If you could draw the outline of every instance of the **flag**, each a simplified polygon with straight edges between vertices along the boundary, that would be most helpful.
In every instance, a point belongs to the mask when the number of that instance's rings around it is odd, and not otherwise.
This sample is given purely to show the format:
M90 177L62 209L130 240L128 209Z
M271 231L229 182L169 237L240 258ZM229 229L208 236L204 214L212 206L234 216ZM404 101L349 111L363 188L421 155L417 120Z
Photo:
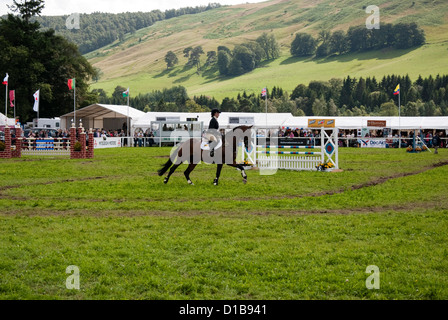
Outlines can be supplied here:
M263 88L261 95L262 93L262 97L265 97L267 94L267 89L265 88Z
M9 96L10 102L10 107L13 108L14 106L13 100L14 102L15 100L15 90L10 90Z
M6 75L6 77L4 79L2 83L4 85L8 85L8 80L9 76L7 72Z
M34 94L33 96L34 98L35 103L34 104L33 110L36 112L40 111L39 110L39 100L40 90L37 90Z
M400 92L400 86L399 83L394 91L394 95L398 95Z
M123 97L129 97L129 88L124 92L123 93Z
M72 90L75 86L75 79L70 79L69 78L68 83L69 90Z

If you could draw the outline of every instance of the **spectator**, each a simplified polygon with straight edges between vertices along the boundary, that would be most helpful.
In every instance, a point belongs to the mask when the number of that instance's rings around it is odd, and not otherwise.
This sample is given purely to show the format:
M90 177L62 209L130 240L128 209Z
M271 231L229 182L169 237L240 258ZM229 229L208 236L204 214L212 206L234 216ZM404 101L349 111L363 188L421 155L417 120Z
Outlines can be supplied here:
M137 147L138 137L136 136L138 136L137 132L134 132L134 147Z
M142 147L143 139L143 135L142 131L139 131L137 135L138 143L139 147Z
M435 152L433 153L438 154L438 149L440 145L440 143L441 141L439 136L437 132L433 137L432 139L432 143L434 147L435 151Z
M154 143L155 145L154 136L154 135L152 131L151 132L150 131L148 135L149 139L148 142L151 148L153 145Z

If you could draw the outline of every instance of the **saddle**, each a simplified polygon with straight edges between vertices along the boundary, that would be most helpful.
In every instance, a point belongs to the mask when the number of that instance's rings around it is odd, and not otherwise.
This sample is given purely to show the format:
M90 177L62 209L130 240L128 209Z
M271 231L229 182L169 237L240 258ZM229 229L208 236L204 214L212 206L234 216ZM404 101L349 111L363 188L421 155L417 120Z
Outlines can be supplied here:
M206 151L210 151L210 142L208 139L204 138L202 138L201 149L202 150ZM222 139L220 139L214 149L215 149L215 151L222 147Z

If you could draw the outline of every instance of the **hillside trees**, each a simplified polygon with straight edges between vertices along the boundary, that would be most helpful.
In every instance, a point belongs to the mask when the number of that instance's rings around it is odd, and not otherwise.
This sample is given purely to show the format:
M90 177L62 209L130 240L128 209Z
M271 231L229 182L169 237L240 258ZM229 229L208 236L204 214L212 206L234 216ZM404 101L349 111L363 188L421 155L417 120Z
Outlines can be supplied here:
M165 56L165 61L167 65L167 69L174 67L178 62L178 58L176 54L172 51L168 51L166 55Z
M231 53L227 51L223 50L219 50L218 53L218 58L217 65L218 63L219 73L222 75L229 75L229 68L231 60L232 60Z
M297 33L295 37L295 38L291 44L291 48L290 51L291 55L299 57L312 56L316 51L317 42L311 35L304 33Z
M226 76L237 76L251 71L258 67L262 61L278 58L279 54L279 46L273 34L269 35L265 33L263 35L256 39L256 41L250 41L235 46L233 51L224 46L219 46L218 49L217 62L220 74Z
M208 66L216 63L217 61L217 55L216 51L208 51L207 54L207 59L205 65Z
M279 45L273 33L269 34L265 32L260 36L256 39L256 42L263 51L264 49L264 56L266 60L277 59L280 55Z
M390 24L383 24L380 29L368 29L363 26L350 27L346 33L342 30L338 30L332 33L324 30L319 32L317 39L308 34L302 33L297 33L291 44L291 55L300 57L316 55L317 59L335 54L340 55L348 53L353 53L386 48L407 49L423 45L426 41L424 31L415 23L398 23L394 25Z
M198 46L194 47L188 47L183 50L184 56L184 57L188 58L187 66L196 66L197 68L197 72L199 72L201 65L200 58L203 53L204 55L204 52L202 46Z
M192 49L190 54L188 63L197 67L197 71L199 71L201 67L200 56L205 53L204 52L202 46L196 46L196 47Z
M350 48L350 42L349 42L345 32L342 30L338 30L331 34L329 41L329 54L337 54L339 55L344 54L348 52Z
M317 39L320 43L316 50L316 57L325 57L329 55L330 49L330 45L329 45L331 34L329 31L325 30L321 30L318 35L318 39Z

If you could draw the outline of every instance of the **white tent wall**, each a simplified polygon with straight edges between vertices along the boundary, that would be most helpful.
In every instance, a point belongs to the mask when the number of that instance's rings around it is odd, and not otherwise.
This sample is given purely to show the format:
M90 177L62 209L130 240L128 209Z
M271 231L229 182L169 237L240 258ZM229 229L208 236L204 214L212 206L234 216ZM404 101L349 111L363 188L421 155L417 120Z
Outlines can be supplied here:
M7 118L4 114L0 113L0 126L14 126L15 124L15 120L12 118Z

